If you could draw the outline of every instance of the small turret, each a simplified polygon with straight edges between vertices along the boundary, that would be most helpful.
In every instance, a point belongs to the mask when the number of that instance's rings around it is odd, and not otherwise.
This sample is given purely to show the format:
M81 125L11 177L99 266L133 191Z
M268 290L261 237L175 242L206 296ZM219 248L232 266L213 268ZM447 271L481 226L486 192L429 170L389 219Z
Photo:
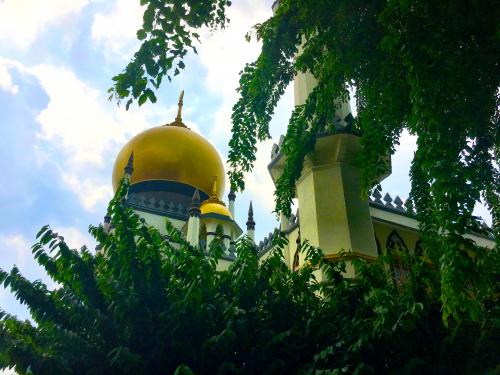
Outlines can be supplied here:
M233 219L235 218L235 200L236 196L233 190L231 189L228 195L228 207L230 212Z
M251 200L250 203L248 213L248 218L246 223L247 227L247 236L253 240L254 242L255 232L255 222L253 218L253 208Z
M200 198L199 191L196 189L193 195L190 208L189 207L189 212L190 216L194 216L199 217L201 212L200 209Z

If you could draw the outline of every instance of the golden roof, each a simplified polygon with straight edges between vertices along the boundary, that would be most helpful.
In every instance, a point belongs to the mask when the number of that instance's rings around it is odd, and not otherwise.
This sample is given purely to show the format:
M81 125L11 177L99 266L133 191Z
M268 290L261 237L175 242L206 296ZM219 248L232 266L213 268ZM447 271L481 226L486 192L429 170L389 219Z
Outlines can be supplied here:
M200 207L201 215L206 214L213 213L225 216L231 218L232 218L230 213L227 207L224 205L220 203L212 202L206 202L208 203L203 203Z
M114 165L112 178L113 188L116 192L120 180L124 174L124 169L132 152L133 152L133 172L131 178L131 184L151 180L162 180L180 182L191 186L210 195L214 177L221 182L216 189L216 197L221 198L224 191L225 172L222 161L216 149L203 137L185 126L181 118L182 101L183 91L179 100L179 110L175 121L168 125L155 127L141 132L131 139L119 152Z

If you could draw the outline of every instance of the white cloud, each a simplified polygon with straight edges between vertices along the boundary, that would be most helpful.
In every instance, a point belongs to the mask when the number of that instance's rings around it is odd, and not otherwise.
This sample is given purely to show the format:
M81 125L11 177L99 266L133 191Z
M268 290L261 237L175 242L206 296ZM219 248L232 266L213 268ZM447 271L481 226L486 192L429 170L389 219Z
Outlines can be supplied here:
M231 110L238 97L236 91L239 80L239 73L246 63L254 61L260 52L260 44L253 40L249 43L245 39L245 34L250 31L254 25L267 19L272 15L270 4L262 1L258 2L249 0L232 3L234 4L228 8L228 16L231 21L223 32L210 32L206 29L201 36L201 44L198 50L201 63L207 69L206 86L212 92L221 96L223 100L221 107L215 114L215 126L211 134L211 138L221 138L226 139L231 127Z
M21 268L25 267L27 263L31 257L31 245L22 235L18 234L14 234L4 235L0 234L0 242L2 245L3 250L2 253L0 267L3 268L7 265L16 265Z
M147 127L148 123L144 116L135 111L126 112L123 108L116 108L115 103L108 103L100 91L82 81L68 68L50 65L40 65L27 70L38 78L42 87L49 97L49 102L46 108L40 112L37 119L41 126L39 137L44 140L49 141L63 148L72 165L76 167L82 164L89 164L99 167L110 161L104 160L105 152L117 144L123 143L127 137Z
M274 192L275 188L269 172L267 168L270 158L272 146L274 142L272 139L259 143L256 155L256 159L252 173L246 174L245 179L247 190L251 196L253 201L261 205L270 213L275 208L274 198Z
M27 0L4 0L0 2L0 42L5 45L11 45L15 48L22 50L28 49L36 40L39 34L45 30L49 25L59 23L65 19L68 15L76 13L89 3L89 0Z
M84 208L88 211L93 211L96 206L100 202L106 202L110 200L113 195L111 184L109 181L104 181L89 177L80 179L82 173L74 173L61 171L62 180L64 184L76 194Z
M144 129L170 121L175 117L176 105L166 107L159 104L152 105L146 104L139 109L135 108L128 111L107 101L106 96L93 86L79 79L72 71L65 67L44 64L31 67L27 67L16 61L4 59L0 61L15 67L23 74L35 76L49 98L47 106L38 114L37 119L40 125L38 136L40 143L33 146L37 156L37 167L49 162L60 174L61 182L78 197L83 207L88 211L95 211L99 204L104 205L112 196L110 168L118 151L125 141ZM188 122L189 126L195 130L197 126Z
M133 50L138 43L136 39L136 31L141 27L143 10L138 0L117 0L114 5L110 13L106 14L99 13L94 16L92 27L92 37L98 47L102 47L108 57L116 59L117 54L124 59L128 59Z
M253 39L250 43L245 40L245 34L250 31L254 25L267 19L272 15L271 2L246 0L235 3L228 9L228 16L231 21L225 30L213 32L206 30L201 34L201 44L198 49L200 61L207 71L205 84L209 91L221 97L223 102L214 114L214 126L209 135L210 139L220 147L226 145L231 128L231 118L232 108L238 97L236 91L239 80L239 73L246 63L254 61L260 52L260 44ZM270 160L270 151L273 141L267 141L258 146L257 159L253 171L245 176L246 189L254 203L264 208L268 213L274 209L274 186L266 166Z
M0 90L4 90L12 94L17 94L18 92L18 86L13 84L12 78L8 70L10 67L5 60L1 59L0 60Z

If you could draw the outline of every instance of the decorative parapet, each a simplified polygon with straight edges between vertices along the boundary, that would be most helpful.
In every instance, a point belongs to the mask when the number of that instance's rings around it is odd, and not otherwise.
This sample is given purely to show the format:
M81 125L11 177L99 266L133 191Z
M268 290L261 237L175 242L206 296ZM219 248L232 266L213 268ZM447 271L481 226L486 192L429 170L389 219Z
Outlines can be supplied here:
M371 207L377 208L416 219L416 214L414 210L412 202L408 199L404 202L398 195L394 198L388 193L383 194L378 190L375 189L370 192L368 199ZM272 248L272 242L279 230L277 227L273 232L268 234L256 247L259 256L261 256ZM288 219L289 221L289 228L282 234L289 234L298 227L300 223L299 214L299 210L297 210L296 214L292 214ZM484 237L492 238L491 229L483 220L480 223L482 229L490 234Z
M373 189L370 193L368 198L370 206L383 209L388 210L395 213L402 214L409 216L414 217L415 215L412 202L408 199L409 200L403 201L398 195L393 199L389 193L386 193L383 197L381 192L377 189Z
M369 200L369 205L372 207L407 216L416 219L416 215L413 204L408 198L405 202L398 195L393 199L389 193L386 193L384 196L378 189L373 189L370 193L368 198ZM483 236L489 238L493 238L493 235L489 226L482 219L478 221L481 228L484 233L474 233L474 234Z
M279 234L279 229L275 228L273 232L271 232L261 241L259 243L256 247L257 253L259 257L266 253L268 251L272 248L273 239Z
M167 216L173 218L183 220L187 220L189 217L189 207L184 207L181 203L168 202L162 199L158 200L154 197L148 198L143 194L135 194L133 193L128 195L127 204L132 208L151 213L163 216Z
M341 118L336 115L335 121L332 127L328 127L318 132L317 137L323 137L332 135L337 134L349 134L360 135L359 131L354 128L354 118L350 112L345 118ZM281 155L281 148L284 140L284 136L282 134L279 139L278 143L274 143L271 150L271 161Z

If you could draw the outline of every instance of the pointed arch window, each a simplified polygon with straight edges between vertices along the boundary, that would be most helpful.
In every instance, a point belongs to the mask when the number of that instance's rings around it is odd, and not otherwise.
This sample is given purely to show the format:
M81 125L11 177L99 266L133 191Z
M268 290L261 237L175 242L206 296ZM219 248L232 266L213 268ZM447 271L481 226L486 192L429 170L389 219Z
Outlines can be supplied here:
M394 230L389 234L386 245L387 253L392 256L392 265L391 267L394 279L397 284L400 284L405 281L409 274L409 270L403 262L403 258L408 252L408 248L405 243L401 236Z
M224 227L223 229L222 225L218 224L215 231L215 238L217 238L220 242L220 243L224 250L225 249L224 240L223 242L225 233L224 232Z

